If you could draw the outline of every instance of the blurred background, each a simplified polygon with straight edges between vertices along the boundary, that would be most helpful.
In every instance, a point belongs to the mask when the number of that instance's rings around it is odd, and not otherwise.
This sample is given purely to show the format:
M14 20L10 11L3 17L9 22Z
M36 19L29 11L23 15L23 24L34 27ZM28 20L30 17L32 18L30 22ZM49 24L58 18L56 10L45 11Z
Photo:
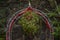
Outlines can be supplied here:
M51 24L53 24L54 34L53 32L54 38L54 40L60 40L60 0L0 0L0 40L5 40L6 34L6 28L8 27L6 27L8 16L13 16L11 15L17 12L17 11L27 7L28 6L28 2L31 1L32 7L40 10L44 12L48 17L51 21Z

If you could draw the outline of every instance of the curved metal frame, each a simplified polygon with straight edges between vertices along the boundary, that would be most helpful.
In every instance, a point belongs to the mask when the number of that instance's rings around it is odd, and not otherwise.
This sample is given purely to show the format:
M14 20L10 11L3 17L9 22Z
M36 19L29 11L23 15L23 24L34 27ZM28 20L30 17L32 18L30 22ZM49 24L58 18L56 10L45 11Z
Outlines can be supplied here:
M42 16L45 21L44 21L47 27L50 31L51 33L52 29L51 26L48 20L45 15L41 13L37 10L33 8L30 6L27 7L29 8L23 9L24 10L20 12L20 11L10 19L8 24L7 25L8 28L6 34L6 40L10 40L10 32L12 28L12 26L14 23L14 22L16 19L17 18L26 12L26 11L31 10L38 14L38 15Z

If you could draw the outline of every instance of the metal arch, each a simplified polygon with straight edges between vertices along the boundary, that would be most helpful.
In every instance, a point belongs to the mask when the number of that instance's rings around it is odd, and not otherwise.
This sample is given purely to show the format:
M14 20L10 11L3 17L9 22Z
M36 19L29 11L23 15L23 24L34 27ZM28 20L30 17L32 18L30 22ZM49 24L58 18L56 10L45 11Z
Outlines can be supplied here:
M51 32L51 26L48 20L45 16L46 15L42 14L35 9L29 6L27 7L29 8L23 9L23 12L21 9L21 13L19 10L16 14L13 15L11 19L10 19L8 24L10 24L6 26L8 27L6 34L6 40L10 40L10 39L9 35L13 24L15 19L20 16L28 10L33 10L35 12L36 10L36 13L44 18L46 22L46 25L49 29Z

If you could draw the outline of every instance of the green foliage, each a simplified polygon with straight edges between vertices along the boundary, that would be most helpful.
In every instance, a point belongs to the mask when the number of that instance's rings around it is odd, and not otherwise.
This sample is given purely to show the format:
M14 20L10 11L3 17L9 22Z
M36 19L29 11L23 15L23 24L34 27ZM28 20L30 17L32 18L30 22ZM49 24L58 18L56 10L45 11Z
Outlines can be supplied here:
M60 36L60 21L57 20L60 20L60 5L57 5L57 7L54 12L53 11L48 13L47 15L50 19L52 21L51 23L53 24L54 32L52 33L54 36L56 40L59 39ZM56 13L57 11L58 13ZM58 17L56 18L56 17ZM52 19L54 19L52 20ZM58 18L58 19L57 18Z
M4 38L0 38L0 40L4 40Z
M26 33L27 34L32 33L33 35L38 31L39 27L40 26L36 24L39 20L39 16L33 12L30 13L28 10L26 13L22 15L23 16L19 19L18 23L22 25L23 29ZM30 18L30 19L29 20L29 18Z
M46 15L49 17L54 17L58 15L54 12L50 12Z

